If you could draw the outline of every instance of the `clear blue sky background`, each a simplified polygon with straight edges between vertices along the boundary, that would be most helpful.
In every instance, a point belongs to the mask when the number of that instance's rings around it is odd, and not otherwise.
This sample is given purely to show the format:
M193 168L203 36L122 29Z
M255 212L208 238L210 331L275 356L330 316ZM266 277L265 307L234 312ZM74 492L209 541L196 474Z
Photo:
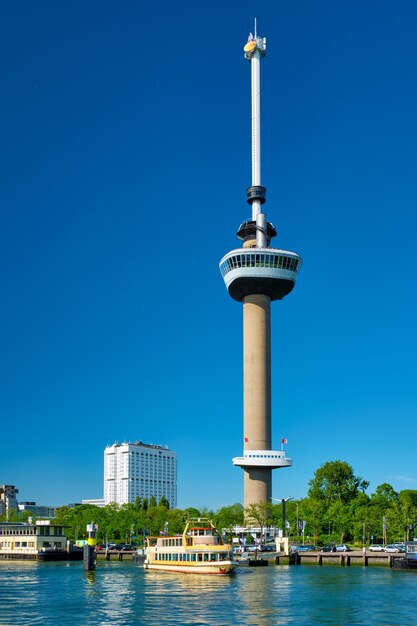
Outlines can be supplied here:
M415 460L416 394L416 280L417 4L411 1L378 0L237 2L90 1L3 3L1 10L1 193L0 272L1 290L0 403L1 425L0 483L16 484L21 499L56 505L103 495L103 448L110 443L139 440L167 445L178 454L178 506L218 507L243 500L243 474L230 460L242 452L242 307L228 296L217 267L221 256L239 244L234 235L239 224L251 215L244 191L250 183L250 68L242 53L256 10L259 34L268 38L267 58L262 64L262 181L268 189L266 212L279 231L274 245L299 252L305 261L295 289L287 299L273 304L273 435L276 448L286 436L293 469L274 472L274 497L304 497L315 470L327 460L347 460L359 476L371 481L370 492L385 481L398 490L417 487L417 465Z

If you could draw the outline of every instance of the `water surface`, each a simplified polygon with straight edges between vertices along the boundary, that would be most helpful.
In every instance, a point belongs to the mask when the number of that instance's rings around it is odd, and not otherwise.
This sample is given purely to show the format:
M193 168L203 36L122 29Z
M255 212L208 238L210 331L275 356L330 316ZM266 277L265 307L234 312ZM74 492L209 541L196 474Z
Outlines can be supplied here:
M222 577L163 573L143 570L141 566L129 563L99 562L96 572L84 573L83 563L8 563L0 562L0 626L40 625L45 626L122 626L146 624L239 625L269 626L276 625L375 625L399 626L417 624L417 572L394 571L384 567L289 566L271 566L258 569L240 568L234 577Z

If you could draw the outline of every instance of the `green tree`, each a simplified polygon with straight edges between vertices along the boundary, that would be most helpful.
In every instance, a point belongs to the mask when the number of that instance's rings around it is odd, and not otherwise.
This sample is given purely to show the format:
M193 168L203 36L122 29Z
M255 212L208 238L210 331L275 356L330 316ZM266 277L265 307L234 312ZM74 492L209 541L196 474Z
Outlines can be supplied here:
M331 522L332 528L332 532L337 535L339 543L343 543L345 540L350 539L350 529L352 526L352 521L350 507L346 506L339 500L335 500L329 507L327 511L327 519Z
M232 505L220 508L214 517L214 523L218 529L228 529L231 533L233 527L239 525L243 525L244 521L244 512L243 505L239 503L236 503Z
M165 496L162 496L159 503L159 506L163 506L168 509L170 508L169 502Z
M414 525L417 514L417 490L402 490L398 496L398 504L400 523L402 534L404 540L409 540L410 536L410 531L414 531ZM411 536L415 536L413 532Z
M392 486L387 483L384 483L376 487L375 493L371 495L371 503L379 507L381 511L389 508L398 498L398 493L394 490Z
M201 516L201 514L199 510L195 508L191 507L187 507L189 508L184 509L184 514L187 519L193 518L197 518Z
M373 536L373 543L383 542L385 533L383 529L384 517L386 520L387 527L390 537L402 532L398 527L400 523L398 519L397 511L398 493L394 490L392 486L387 483L383 483L377 487L375 491L370 497L368 517L369 525L369 536Z
M363 493L361 493L350 503L350 514L352 522L352 526L351 529L353 540L358 543L369 543L370 515L371 510L370 503L370 497Z
M271 525L273 520L273 507L274 505L270 502L260 502L258 503L253 503L246 507L245 506L244 513L245 523L249 525L255 526L259 526L260 528Z
M324 528L326 507L322 501L318 501L311 498L305 498L300 501L300 507L299 511L306 522L306 529L305 534L312 534L314 544L318 544L318 536L323 533Z
M33 521L31 522L34 523L36 521L37 517L31 511L27 510L24 510L20 512L20 521L24 522L28 522L29 518Z
M364 480L360 477L354 475L352 467L348 463L337 460L327 462L320 467L315 473L313 479L309 481L310 487L308 493L309 498L327 503L329 505L337 501L343 504L349 504L358 494L360 489L365 491L369 485L369 482Z

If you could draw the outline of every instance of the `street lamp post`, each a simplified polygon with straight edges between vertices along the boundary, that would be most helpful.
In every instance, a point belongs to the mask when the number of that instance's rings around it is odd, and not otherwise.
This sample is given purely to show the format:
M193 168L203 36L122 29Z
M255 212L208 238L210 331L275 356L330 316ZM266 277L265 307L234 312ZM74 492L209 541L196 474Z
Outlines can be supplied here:
M299 532L299 521L298 506L298 502L296 505L296 521L297 537L298 537L300 533ZM303 542L304 544L304 541Z
M286 520L286 503L294 499L293 497L281 498L282 499L272 498L271 496L271 500L279 502L283 503L282 504L282 510L283 530L283 537L287 537Z

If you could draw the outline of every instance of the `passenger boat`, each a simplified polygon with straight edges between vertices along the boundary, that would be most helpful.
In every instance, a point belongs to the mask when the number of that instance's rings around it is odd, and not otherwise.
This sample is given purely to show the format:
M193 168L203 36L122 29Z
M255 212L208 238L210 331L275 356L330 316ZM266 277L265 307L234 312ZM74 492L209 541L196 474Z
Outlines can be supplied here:
M200 574L206 574L227 575L233 572L238 563L231 559L231 546L223 542L221 535L212 522L206 518L195 518L187 521L182 535L153 537L148 537L145 558L143 566L146 570L156 570Z

